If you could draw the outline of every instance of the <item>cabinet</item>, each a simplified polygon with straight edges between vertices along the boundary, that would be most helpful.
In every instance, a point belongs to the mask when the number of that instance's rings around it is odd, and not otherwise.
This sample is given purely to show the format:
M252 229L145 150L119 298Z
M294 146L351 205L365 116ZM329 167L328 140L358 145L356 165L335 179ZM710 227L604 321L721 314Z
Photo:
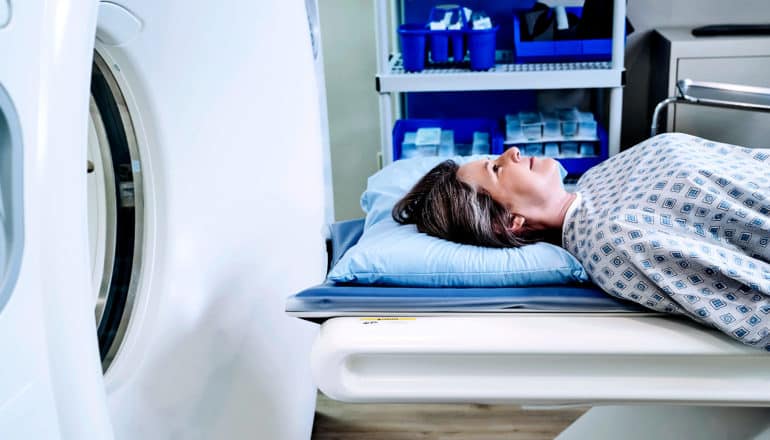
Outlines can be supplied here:
M656 103L668 96L675 96L676 81L687 78L697 81L722 82L770 88L770 78L767 74L770 69L770 37L754 36L710 37L694 37L689 28L668 28L655 31L653 70L653 101ZM770 114L710 107L679 105L669 107L665 120L665 131L679 131L722 142L755 147L770 148Z
M401 56L398 49L398 36L396 32L399 13L398 0L374 0L377 58L376 90L379 94L379 105L381 136L381 152L384 165L392 162L392 129L394 121L403 113L401 94L408 92L445 92L579 89L604 89L609 91L607 112L608 146L609 155L617 154L619 150L624 74L624 43L626 0L614 0L612 35L612 61L596 62L542 63L516 64L511 52L499 51L497 65L489 71L477 72L456 68L428 68L418 73L406 73L401 66Z

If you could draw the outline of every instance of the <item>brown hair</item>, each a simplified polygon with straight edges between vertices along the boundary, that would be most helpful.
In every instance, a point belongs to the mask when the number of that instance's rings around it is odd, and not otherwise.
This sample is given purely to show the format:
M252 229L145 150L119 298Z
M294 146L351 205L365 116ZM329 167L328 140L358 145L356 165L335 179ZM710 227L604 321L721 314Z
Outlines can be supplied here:
M475 189L457 177L458 166L454 161L446 160L429 171L392 209L392 218L400 224L415 224L419 231L433 236L460 243L491 247L517 247L531 242L530 237L526 238L515 234L509 229L513 216L504 206L492 199L489 194Z

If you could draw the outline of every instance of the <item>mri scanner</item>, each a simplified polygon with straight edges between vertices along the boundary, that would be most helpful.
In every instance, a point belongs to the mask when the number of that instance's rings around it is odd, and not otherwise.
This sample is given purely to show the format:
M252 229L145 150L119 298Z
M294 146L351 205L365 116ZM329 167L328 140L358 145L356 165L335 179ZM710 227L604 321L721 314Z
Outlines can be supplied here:
M235 5L145 0L0 0L0 266L0 351L4 360L0 376L0 438L134 439L139 438L236 438L297 439L310 437L316 392L310 373L309 352L317 327L283 315L285 295L322 279L325 263L322 226L331 219L329 170L316 7L313 2L239 2Z

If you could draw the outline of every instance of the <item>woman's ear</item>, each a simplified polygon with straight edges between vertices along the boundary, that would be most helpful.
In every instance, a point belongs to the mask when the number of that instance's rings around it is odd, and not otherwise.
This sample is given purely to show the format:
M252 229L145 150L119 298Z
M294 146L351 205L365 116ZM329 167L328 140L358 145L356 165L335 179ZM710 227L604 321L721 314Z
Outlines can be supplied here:
M523 216L516 214L512 214L509 225L505 225L505 231L511 232L515 234L520 235L525 231L524 226L525 222L525 218ZM501 226L500 224L493 224L493 231L497 234L502 233Z
M519 234L523 232L524 227L526 220L523 216L517 214L513 214L510 225L508 226L508 230L514 233Z

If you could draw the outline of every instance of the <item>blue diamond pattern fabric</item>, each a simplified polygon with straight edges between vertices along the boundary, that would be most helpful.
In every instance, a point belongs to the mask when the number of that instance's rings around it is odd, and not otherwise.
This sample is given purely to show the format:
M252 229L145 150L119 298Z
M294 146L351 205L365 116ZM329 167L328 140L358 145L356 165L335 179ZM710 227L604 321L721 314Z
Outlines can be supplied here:
M585 173L577 183L577 191L581 196L565 220L562 239L563 247L580 260L594 283L611 295L638 303L653 310L686 316L696 321L719 330L745 344L770 351L770 178L770 150L735 146L678 133L666 133L649 139L609 159Z

